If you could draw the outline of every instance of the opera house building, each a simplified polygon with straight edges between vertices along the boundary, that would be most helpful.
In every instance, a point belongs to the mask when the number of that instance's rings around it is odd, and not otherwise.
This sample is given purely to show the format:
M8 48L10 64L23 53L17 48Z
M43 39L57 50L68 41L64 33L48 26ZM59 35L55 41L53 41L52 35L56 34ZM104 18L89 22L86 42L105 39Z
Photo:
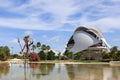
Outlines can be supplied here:
M84 59L87 58L101 59L102 53L108 51L109 51L110 47L106 41L103 35L99 29L95 27L96 28L94 28L78 27L74 32L67 44L65 53L63 54L66 54L68 52L73 52L75 54L79 52L82 52L83 53L83 57Z

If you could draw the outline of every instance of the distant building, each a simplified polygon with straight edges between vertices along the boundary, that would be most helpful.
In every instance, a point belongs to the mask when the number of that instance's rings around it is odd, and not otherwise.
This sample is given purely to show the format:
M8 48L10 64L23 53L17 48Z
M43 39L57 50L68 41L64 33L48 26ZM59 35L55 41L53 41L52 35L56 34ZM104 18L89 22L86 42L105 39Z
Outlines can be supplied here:
M73 52L75 54L79 52L82 52L84 57L82 58L84 58L89 55L87 54L90 53L92 54L88 54L95 58L100 57L100 54L99 55L98 57L98 54L96 53L102 53L102 52L107 51L109 51L110 47L107 43L103 35L99 29L95 27L95 28L78 27L74 32L67 44L67 46L64 54L66 54L68 52ZM96 54L97 56L95 56Z

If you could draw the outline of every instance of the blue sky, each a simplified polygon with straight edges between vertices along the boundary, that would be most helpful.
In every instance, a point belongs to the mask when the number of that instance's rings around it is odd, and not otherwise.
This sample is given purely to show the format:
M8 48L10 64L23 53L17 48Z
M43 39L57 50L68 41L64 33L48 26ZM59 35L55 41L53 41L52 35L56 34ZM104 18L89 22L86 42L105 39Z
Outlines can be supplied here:
M120 35L119 37L120 31L120 4L120 0L0 0L0 37L1 35L0 42L0 46L4 46L6 45L10 47L10 48L13 47L13 52L16 53L20 51L20 48L17 42L17 38L21 38L20 39L23 45L23 37L28 34L34 39L34 43L38 42L39 41L43 44L49 45L54 49L59 51L63 51L67 42L73 33L76 28L80 26L84 26L89 28L92 27L96 27L100 28L107 41L110 46L116 46L120 47Z

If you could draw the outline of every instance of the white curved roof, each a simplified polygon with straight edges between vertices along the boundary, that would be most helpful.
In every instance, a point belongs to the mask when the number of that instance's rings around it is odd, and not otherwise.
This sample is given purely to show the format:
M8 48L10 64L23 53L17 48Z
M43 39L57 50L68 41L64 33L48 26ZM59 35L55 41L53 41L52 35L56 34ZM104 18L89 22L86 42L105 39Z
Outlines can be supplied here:
M104 37L102 33L99 28L95 27L88 29L93 32L101 38L103 38Z
M74 46L69 50L73 52L73 53L77 53L78 52L86 49L90 46L96 44L100 42L100 40L98 40L89 34L83 31L78 31L73 34L73 38L75 42Z
M106 48L104 47L109 48L109 46L104 38L103 34L102 33L99 29L95 27L93 28L79 27L75 30L75 31L71 38L70 39L67 45L67 50L69 50L71 52L76 53L87 49L91 46L95 45L99 43L101 44L101 48L103 45L104 48Z

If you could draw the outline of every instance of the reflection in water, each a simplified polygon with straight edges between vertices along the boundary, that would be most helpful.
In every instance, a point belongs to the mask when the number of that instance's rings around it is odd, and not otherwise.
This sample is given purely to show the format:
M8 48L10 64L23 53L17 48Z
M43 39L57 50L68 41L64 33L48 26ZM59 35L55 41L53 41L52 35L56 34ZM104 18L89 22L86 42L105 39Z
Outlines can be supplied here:
M108 65L94 65L96 64L92 65L94 64L90 65L86 64L84 65L66 65L66 70L67 68L68 75L70 78L70 80L120 80L120 76L119 78L120 72L120 67L111 67Z
M120 80L120 67L112 67L108 65L102 65L98 64L100 65L91 64L87 65L89 64L60 64L61 63L52 64L40 63L42 64L36 63L31 64L33 63L29 64L25 64L27 65L21 64L11 64L9 67L9 64L0 64L0 80Z
M38 63L29 63L30 67L30 68L35 69L39 68L40 66L40 64Z
M0 64L0 77L3 75L7 75L9 72L9 64L7 63L4 63Z
M56 64L49 64L43 63L45 64L41 63L42 64L36 63L30 63L29 66L30 64L30 68L32 68L32 72L31 70L32 76L36 76L38 80L39 78L40 80L40 76L45 76L50 74L50 73L53 69L55 65Z
M26 65L28 64L24 63L24 80L28 80L26 74L27 74L26 71L27 66Z

